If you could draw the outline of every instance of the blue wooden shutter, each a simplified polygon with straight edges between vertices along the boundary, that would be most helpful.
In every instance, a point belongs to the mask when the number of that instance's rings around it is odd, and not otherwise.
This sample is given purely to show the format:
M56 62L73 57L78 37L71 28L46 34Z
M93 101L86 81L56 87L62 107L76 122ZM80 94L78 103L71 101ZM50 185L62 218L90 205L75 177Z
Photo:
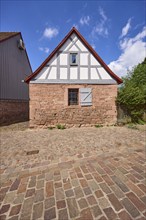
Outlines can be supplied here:
M81 106L91 106L92 104L92 92L91 88L81 88L79 89L80 93L80 102Z

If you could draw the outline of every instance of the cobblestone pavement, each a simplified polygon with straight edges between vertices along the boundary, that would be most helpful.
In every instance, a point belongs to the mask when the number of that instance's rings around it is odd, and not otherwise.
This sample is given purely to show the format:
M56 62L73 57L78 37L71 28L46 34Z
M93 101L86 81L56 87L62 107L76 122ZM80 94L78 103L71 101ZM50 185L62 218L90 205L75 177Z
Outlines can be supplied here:
M28 220L32 219L36 220L47 219L65 220L69 219L78 220L88 220L92 219L109 220L119 220L117 219L127 220L131 219L138 220L142 220L146 219L146 181L145 176L146 172L145 143L145 136L144 131L137 131L125 128L88 128L84 129L75 129L77 130L68 129L64 131L53 130L51 134L49 132L49 138L53 147L46 149L44 142L46 143L45 134L49 131L44 130L6 131L1 133L1 167L0 171L1 177L0 204L0 219L23 220ZM33 155L27 155L26 150L30 144L30 150L40 149L40 153ZM32 145L38 142L32 142L40 134L43 140L39 139L40 148L36 147L32 148ZM98 143L100 133L102 138L109 139L109 147L104 145L106 142ZM73 148L74 154L71 149L73 145L68 136L73 138L75 146L79 145L78 149ZM78 134L82 136L84 147L81 147L81 143L76 141L78 140ZM55 142L55 136L60 138L60 142ZM26 146L21 136L25 136L26 142ZM104 131L105 129L110 130L105 135ZM126 148L122 143L127 143ZM114 147L112 148L111 139ZM73 136L76 132L76 138ZM61 145L64 144L61 151ZM54 155L51 150L54 149ZM109 138L108 134L113 137ZM59 147L56 143L60 143ZM57 148L53 148L54 144ZM84 148L87 144L88 148ZM118 135L121 131L121 136ZM35 138L33 136L35 132Z

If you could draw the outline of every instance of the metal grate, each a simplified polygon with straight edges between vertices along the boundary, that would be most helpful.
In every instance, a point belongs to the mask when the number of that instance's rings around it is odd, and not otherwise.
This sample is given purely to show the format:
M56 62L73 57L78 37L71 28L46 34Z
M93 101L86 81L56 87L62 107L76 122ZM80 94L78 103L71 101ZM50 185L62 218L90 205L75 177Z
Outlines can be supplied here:
M38 154L39 152L39 150L32 150L34 151L29 151L25 153L28 155Z

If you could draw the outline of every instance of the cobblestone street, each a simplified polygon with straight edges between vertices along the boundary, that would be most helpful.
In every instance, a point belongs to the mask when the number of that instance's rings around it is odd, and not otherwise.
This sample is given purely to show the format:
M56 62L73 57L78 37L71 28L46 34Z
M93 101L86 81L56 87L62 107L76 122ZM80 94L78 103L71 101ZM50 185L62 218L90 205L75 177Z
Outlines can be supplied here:
M145 177L146 173L145 136L145 132L141 130L134 130L123 127L105 127L101 128L79 128L67 129L62 131L55 129L50 131L46 129L32 130L27 129L21 130L1 130L1 167L0 171L1 177L0 203L1 207L0 212L0 219L23 220L28 220L32 219L36 220L47 219L65 220L69 219L78 220L89 220L93 219L108 220L128 220L132 219L137 220L142 220L146 219L146 181ZM31 150L35 150L35 154L31 155Z

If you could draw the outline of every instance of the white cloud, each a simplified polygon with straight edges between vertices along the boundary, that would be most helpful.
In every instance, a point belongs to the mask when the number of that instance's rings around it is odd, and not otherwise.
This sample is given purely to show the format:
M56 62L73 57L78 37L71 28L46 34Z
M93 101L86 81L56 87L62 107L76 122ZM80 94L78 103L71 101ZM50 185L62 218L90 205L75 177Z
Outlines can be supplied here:
M58 35L59 32L58 29L54 28L49 28L51 27L47 28L44 30L43 36L49 39L50 39Z
M125 38L119 42L120 46L122 52L118 59L114 61L110 62L110 64L108 65L117 75L122 76L126 75L127 71L127 70L131 70L134 66L143 61L146 56L146 42L145 44L144 39L146 36L146 27L144 27L143 30L134 37L132 38Z
M50 53L48 52L50 51L48 47L40 47L38 48L41 52L42 51L46 53Z
M107 17L104 11L100 6L99 8L99 13L104 21L108 20L107 19Z
M85 17L81 17L79 22L80 22L81 25L89 25L90 17L91 16L83 16Z
M100 6L98 10L101 18L99 22L98 22L96 26L93 27L92 33L91 33L94 38L96 35L97 34L104 37L107 37L109 33L108 30L108 19L104 11Z
M123 27L122 32L120 37L122 38L122 37L126 36L131 27L131 18L129 18L126 25Z

